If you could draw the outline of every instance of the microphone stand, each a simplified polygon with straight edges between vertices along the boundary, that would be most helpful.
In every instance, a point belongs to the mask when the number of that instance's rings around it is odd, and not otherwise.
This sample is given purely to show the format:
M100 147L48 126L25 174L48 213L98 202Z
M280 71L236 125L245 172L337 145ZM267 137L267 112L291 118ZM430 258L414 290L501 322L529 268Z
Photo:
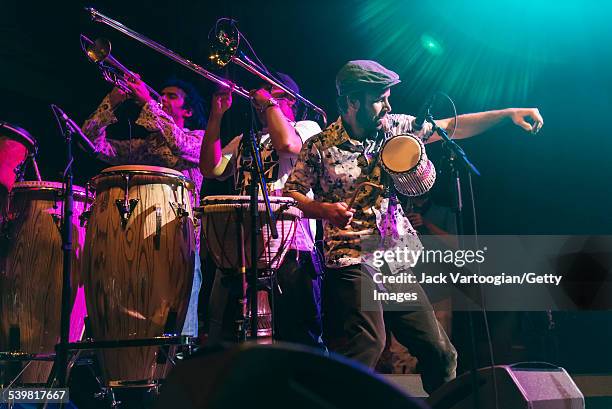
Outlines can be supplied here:
M432 130L442 137L443 143L443 147L449 152L448 159L448 165L454 180L453 187L453 197L454 201L457 230L459 241L459 248L464 248L465 244L464 240L463 207L463 198L461 192L461 178L460 169L455 162L458 159L468 172L468 176L471 181L471 173L480 176L480 173L473 163L469 160L465 152L455 141L451 140L446 131L442 128L438 127L428 109L425 116L425 120L432 125ZM473 312L468 312L468 325L471 342L471 350L472 358L470 361L470 374L473 402L473 409L480 409L478 394L479 386L477 372L478 367L476 343ZM474 228L474 235L478 231Z
M55 365L57 369L57 381L60 388L66 387L67 379L68 353L70 314L72 259L73 250L72 245L72 228L73 204L73 170L72 166L74 160L72 146L72 137L75 132L70 126L65 126L63 130L66 146L66 166L64 174L64 201L63 205L61 230L62 234L63 267L61 305L60 343L56 345L56 358Z
M243 158L245 157L244 153L251 157L250 163L246 161L244 170L248 170L251 175L249 184L250 202L250 230L251 254L250 256L251 264L247 273L247 293L243 294L249 302L250 310L250 324L251 334L250 339L257 340L258 312L258 300L257 296L258 278L258 268L257 263L259 254L258 243L258 237L261 231L262 226L258 223L259 215L259 211L258 207L259 201L258 190L261 189L266 209L266 218L265 223L269 226L271 235L274 239L278 239L278 233L276 227L276 218L271 209L263 167L258 147L256 135L252 128L243 138Z

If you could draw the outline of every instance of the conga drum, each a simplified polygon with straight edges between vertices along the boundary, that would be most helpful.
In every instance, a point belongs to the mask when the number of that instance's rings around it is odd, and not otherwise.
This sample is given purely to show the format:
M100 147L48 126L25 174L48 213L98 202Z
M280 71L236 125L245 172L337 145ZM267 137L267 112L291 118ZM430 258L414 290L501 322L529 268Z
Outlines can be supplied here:
M83 277L93 341L126 340L150 338L170 333L180 334L186 315L193 281L195 257L194 222L190 194L194 187L194 183L177 171L161 167L128 165L107 168L91 180L90 184L97 194L88 221L83 269ZM98 350L98 357L104 380L109 386L137 385L152 385L165 376L170 367L172 352L168 358L159 347L127 347Z
M426 154L425 147L421 139L410 134L403 134L394 136L385 141L381 151L380 158L381 167L390 175L397 190L401 193L408 196L419 196L429 191L434 185L436 178L436 173L434 165L428 158Z
M11 192L7 219L2 226L4 234L0 255L0 351L17 351L35 354L53 354L60 337L60 326L63 262L62 242L60 229L63 205L64 191L62 183L43 181L15 182ZM82 288L78 292L85 232L79 220L90 199L83 187L74 186L74 211L71 223L73 232L72 283L72 300L73 306L70 331L70 342L78 341L82 337L86 312ZM45 383L50 373L52 362L32 361L19 380L22 384Z

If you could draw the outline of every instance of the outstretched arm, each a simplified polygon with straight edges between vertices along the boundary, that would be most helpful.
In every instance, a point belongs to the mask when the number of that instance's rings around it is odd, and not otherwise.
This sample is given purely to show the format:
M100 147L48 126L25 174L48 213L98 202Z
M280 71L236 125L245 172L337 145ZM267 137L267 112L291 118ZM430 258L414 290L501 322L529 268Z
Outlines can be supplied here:
M484 132L505 121L510 120L516 125L531 133L537 133L543 125L543 119L537 108L506 108L508 109L481 112L477 113L466 114L458 116L458 123L459 125L454 134L454 139L465 139ZM449 134L452 134L455 126L455 122L454 118L446 118L435 122L439 127L445 129ZM434 142L442 138L435 132L427 142Z

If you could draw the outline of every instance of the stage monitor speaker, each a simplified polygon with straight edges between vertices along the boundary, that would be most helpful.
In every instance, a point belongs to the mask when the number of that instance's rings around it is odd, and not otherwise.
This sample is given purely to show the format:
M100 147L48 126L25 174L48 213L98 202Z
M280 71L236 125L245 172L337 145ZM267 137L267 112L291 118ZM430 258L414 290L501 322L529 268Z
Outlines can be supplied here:
M366 368L341 357L329 358L308 348L285 344L263 345L240 344L227 349L219 348L200 351L190 358L177 364L162 387L155 408L197 409L266 408L316 409L321 408L388 408L425 409L427 405L413 399Z
M546 363L528 362L511 365L502 365L478 369L477 376L479 409L585 409L584 396L564 369ZM435 391L427 400L432 409L471 409L475 408L471 374L466 373Z

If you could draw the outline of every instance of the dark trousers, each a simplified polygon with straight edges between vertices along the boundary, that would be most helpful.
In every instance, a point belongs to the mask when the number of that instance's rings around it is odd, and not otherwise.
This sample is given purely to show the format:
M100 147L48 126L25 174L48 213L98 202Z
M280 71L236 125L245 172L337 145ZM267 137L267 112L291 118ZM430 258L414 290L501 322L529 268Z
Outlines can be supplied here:
M437 321L425 294L419 285L414 286L415 291L419 291L420 309L413 311L384 311L380 302L372 311L363 311L361 307L362 290L367 294L372 294L375 284L370 276L362 272L360 264L337 269L326 269L322 290L325 341L330 350L356 360L370 367L374 367L385 347L387 329L418 359L418 369L421 374L424 389L429 393L456 376L457 353L444 331Z
M276 280L279 286L274 286L273 320L275 321L275 339L287 342L299 343L313 347L323 348L320 302L320 279L317 275L309 252L299 252L295 250L289 250L282 264L276 272ZM225 271L217 270L212 289L209 307L209 342L236 341L236 332L234 322L238 305L236 301L242 294L242 283L240 275L233 271Z

